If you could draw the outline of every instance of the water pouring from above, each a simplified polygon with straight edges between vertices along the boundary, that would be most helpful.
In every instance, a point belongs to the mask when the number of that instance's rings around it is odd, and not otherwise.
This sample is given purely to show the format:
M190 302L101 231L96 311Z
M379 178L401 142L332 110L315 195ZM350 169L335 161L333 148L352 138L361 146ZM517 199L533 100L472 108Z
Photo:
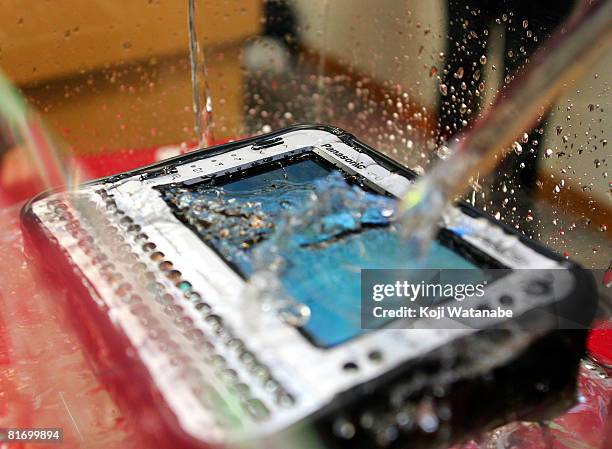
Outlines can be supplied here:
M206 147L211 146L214 141L214 136L213 132L214 126L212 112L213 114L212 98L208 81L208 72L205 51L198 37L198 25L201 21L199 15L198 4L200 0L189 0L188 9L188 24L190 56L192 88L193 104L193 109L195 116L195 129L199 147Z
M525 72L515 78L503 95L499 95L491 108L468 130L459 135L449 146L449 155L437 164L408 191L399 203L399 211L403 234L421 253L425 252L436 232L447 206L470 186L470 180L477 176L484 176L494 168L499 158L509 152L516 138L538 121L550 105L568 85L585 74L597 59L612 43L612 1L603 0L583 8L568 20L548 41L545 49L541 49L535 54Z

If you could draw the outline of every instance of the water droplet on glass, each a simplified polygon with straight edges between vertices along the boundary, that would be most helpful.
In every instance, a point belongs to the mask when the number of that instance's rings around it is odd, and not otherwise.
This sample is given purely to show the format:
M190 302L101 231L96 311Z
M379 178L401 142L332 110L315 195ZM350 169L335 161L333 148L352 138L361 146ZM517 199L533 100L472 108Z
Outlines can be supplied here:
M425 172L424 168L420 165L417 165L413 167L413 171L419 175L423 175Z
M297 327L302 326L308 322L311 314L310 308L306 305L301 303L291 301L285 305L281 305L277 310L280 318L289 325Z
M512 143L512 148L515 153L519 155L522 154L523 148L522 150L522 146L516 141Z
M487 63L487 59L486 55L482 55L480 58L480 62L483 66L484 65Z

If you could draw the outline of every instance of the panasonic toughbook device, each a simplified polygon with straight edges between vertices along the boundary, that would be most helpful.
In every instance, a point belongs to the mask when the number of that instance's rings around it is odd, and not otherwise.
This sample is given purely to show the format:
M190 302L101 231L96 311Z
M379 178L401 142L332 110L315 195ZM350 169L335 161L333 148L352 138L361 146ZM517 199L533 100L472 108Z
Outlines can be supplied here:
M256 447L313 447L318 441L326 447L426 447L446 444L512 419L544 416L568 392L571 400L579 361L584 349L586 329L561 329L559 316L572 318L596 307L596 292L590 275L574 264L534 244L482 212L461 203L450 210L436 239L418 263L410 254L393 221L395 199L409 189L415 174L336 127L299 125L272 133L197 151L136 170L93 181L72 190L43 193L24 208L23 225L32 247L41 252L48 272L58 277L68 293L67 305L103 381L108 383L127 417L140 425L154 447L197 447L245 445ZM364 324L361 269L411 269L424 264L429 268L472 270L473 274L500 269L503 275L490 277L478 299L480 310L502 306L512 312L507 318L483 325L427 325L427 319L392 318ZM303 320L292 320L252 292L251 278L277 260L284 261L275 278L293 305L307 311ZM310 215L315 208L323 225L305 230L290 223ZM267 244L277 259L257 256Z

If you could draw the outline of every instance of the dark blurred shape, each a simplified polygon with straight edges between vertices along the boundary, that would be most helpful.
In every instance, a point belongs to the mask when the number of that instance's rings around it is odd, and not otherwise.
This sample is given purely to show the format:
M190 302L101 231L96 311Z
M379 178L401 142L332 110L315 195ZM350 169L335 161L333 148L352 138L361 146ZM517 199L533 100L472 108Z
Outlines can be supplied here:
M290 53L292 62L295 63L299 52L299 38L297 29L298 27L296 15L289 2L282 0L266 0L264 8L265 25L264 26L263 35L269 37L276 39L282 43Z
M472 119L478 115L480 107L479 85L490 71L490 64L483 63L482 57L486 57L493 24L498 22L505 30L503 50L504 58L503 76L505 86L527 64L533 52L570 13L575 0L547 0L537 1L515 0L490 1L485 0L448 0L448 17L449 21L445 68L442 81L447 87L447 93L440 98L439 121L442 140L449 139L471 123ZM541 125L528 133L528 139L519 140L520 154L512 153L505 158L498 171L503 177L500 181L516 191L529 192L534 188L537 177L537 159L543 141L544 127L547 117L543 116L540 121Z

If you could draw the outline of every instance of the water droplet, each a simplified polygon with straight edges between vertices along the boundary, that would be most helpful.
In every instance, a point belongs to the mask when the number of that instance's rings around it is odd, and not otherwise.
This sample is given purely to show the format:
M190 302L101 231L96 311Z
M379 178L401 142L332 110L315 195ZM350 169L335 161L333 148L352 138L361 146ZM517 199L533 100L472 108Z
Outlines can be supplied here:
M464 69L463 67L459 67L455 73L454 76L458 79L462 79L464 74Z
M429 433L433 433L438 429L439 425L439 419L434 410L432 405L428 400L419 405L417 415L417 422L419 426L424 432Z
M545 152L545 157L548 158L552 156L553 152L553 150L549 148L547 148Z
M512 143L512 148L515 153L519 155L522 154L523 148L522 150L522 146L516 141Z
M483 66L484 65L487 63L487 59L486 55L482 55L480 58L480 62Z
M281 319L289 325L297 327L302 326L308 322L310 318L311 314L310 308L307 305L292 301L280 306L277 311Z
M356 431L354 425L349 421L345 419L339 419L334 422L333 429L334 434L344 439L350 439L354 436Z
M437 154L440 159L446 159L451 155L452 151L446 146L443 145L439 147L437 151Z

